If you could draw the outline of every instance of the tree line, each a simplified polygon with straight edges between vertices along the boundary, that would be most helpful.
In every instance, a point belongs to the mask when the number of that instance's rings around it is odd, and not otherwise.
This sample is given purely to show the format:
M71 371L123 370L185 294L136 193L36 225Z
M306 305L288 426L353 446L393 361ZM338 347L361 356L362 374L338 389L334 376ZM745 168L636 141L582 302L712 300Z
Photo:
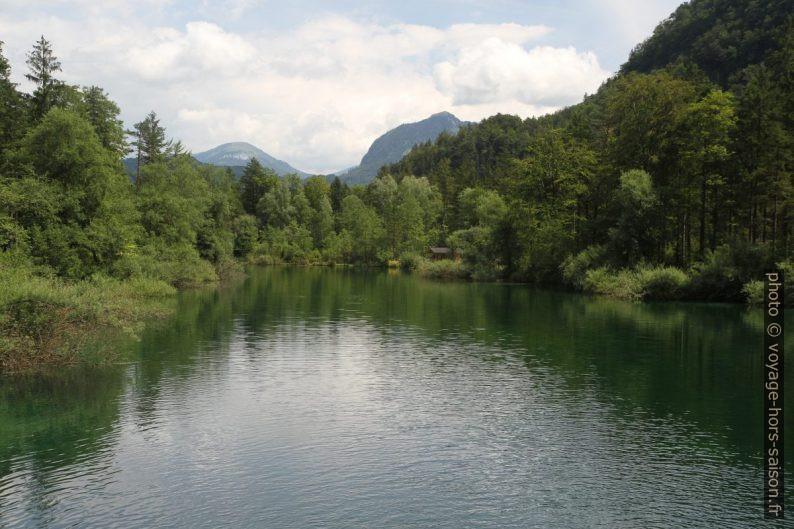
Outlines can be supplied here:
M498 115L415 148L399 162L380 171L399 180L404 175L425 176L441 193L441 224L449 242L461 248L466 261L489 276L529 281L563 283L576 288L639 298L665 296L733 300L758 297L762 269L778 264L791 270L794 222L792 218L794 137L794 24L771 5L762 27L734 12L720 19L717 2L695 1L683 5L674 16L663 22L649 40L637 47L622 70L581 103L550 115L522 120L516 116ZM489 235L471 232L472 187L492 202ZM719 68L705 59L718 37L735 44L735 61L721 62ZM672 35L689 35L694 24L699 28L686 49L667 50ZM703 19L732 30L701 28ZM664 52L675 59L654 69ZM635 284L626 292L619 291L625 283ZM696 25L691 13L700 13Z
M439 195L426 178L380 179L369 187L350 188L336 179L330 183L322 175L303 180L295 174L280 177L254 159L249 162L239 182L230 170L197 163L178 141L170 140L155 111L126 131L119 117L120 109L101 88L70 86L57 78L62 66L43 36L28 55L29 79L35 87L31 94L21 93L10 79L10 68L0 49L0 210L0 249L3 266L29 269L35 273L80 281L100 274L122 279L146 277L181 286L211 281L239 268L239 262L344 263L378 264L409 253L422 254L441 234L435 223L440 206ZM131 153L136 164L131 178L126 175L121 161Z
M237 270L240 262L321 264L350 263L377 265L393 261L429 274L551 283L631 298L664 297L737 300L757 296L759 271L778 263L788 268L792 252L792 157L794 149L794 35L791 23L778 25L753 42L766 42L766 49L743 55L762 59L715 73L698 65L696 51L679 52L676 61L648 72L633 66L666 35L689 18L664 22L648 42L638 47L623 70L579 104L537 119L497 115L414 148L398 163L382 168L376 181L351 188L337 178L282 176L251 159L238 181L230 170L197 163L179 141L170 140L154 111L127 131L119 118L119 108L100 87L74 87L57 79L61 65L43 36L27 56L32 93L21 93L10 79L9 63L0 55L0 254L2 263L75 281L103 274L121 280L143 276L178 286L209 282ZM449 246L460 259L441 263L426 262L429 246ZM121 160L132 152L136 163L132 179L125 174Z

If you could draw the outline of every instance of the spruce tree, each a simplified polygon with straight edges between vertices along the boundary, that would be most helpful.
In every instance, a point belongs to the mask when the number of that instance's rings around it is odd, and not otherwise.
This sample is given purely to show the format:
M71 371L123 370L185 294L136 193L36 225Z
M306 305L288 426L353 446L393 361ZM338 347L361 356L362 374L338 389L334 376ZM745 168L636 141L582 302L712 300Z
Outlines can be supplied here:
M51 45L43 36L35 43L32 51L27 54L27 63L30 69L25 78L34 83L36 87L31 98L33 116L37 120L44 116L55 103L57 99L57 92L63 83L54 77L55 72L61 71L61 64L53 53Z

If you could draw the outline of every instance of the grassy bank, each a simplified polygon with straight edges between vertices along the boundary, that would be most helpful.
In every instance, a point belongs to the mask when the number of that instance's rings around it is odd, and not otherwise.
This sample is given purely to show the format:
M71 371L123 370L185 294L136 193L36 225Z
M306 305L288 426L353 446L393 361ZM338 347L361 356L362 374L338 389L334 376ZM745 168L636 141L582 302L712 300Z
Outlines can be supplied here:
M171 312L175 288L160 280L137 278L122 280L99 276L79 281L68 281L52 276L38 275L26 267L1 267L0 272L0 372L26 371L51 366L77 363L82 361L97 362L112 360L115 352L104 348L87 350L86 346L97 338L102 331L109 330L133 335L140 331L145 320L165 316Z
M577 255L569 257L561 267L561 274L566 285L580 291L621 299L638 301L675 300L741 302L754 304L763 302L763 265L763 259L745 255L725 247L708 253L703 260L686 269L671 266L642 264L629 268L610 266L599 247L591 247ZM794 277L794 262L784 260L770 265L783 270L786 277ZM787 305L794 303L794 294L789 290L786 300Z
M708 254L705 259L686 269L664 265L639 264L633 267L621 267L610 263L605 258L603 248L591 247L565 260L560 267L560 279L553 282L553 286L568 288L581 292L630 301L712 301L757 304L763 302L763 268L758 267L759 258L745 259L724 248ZM493 280L499 277L496 270L491 271L475 262L444 260L435 261L420 257L411 256L401 260L403 267L423 277L442 280ZM794 263L789 259L768 265L783 270L785 277L794 277ZM794 305L794 289L787 289L786 306ZM543 286L551 286L549 282L543 282Z

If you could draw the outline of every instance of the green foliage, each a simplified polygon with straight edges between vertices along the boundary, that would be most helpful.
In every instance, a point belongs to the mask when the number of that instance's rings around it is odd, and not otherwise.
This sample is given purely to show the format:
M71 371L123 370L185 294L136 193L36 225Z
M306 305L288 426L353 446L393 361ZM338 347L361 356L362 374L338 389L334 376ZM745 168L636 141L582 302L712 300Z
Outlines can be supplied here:
M30 100L34 117L41 118L56 104L59 90L64 84L54 77L55 73L61 70L61 64L54 54L50 43L43 36L36 42L31 52L27 54L27 63L29 67L29 72L25 77L35 85L35 89Z
M1 206L12 218L20 219L21 227L25 229L31 253L39 261L53 267L66 277L84 277L109 266L120 256L124 247L132 241L136 233L135 222L137 215L132 203L128 183L112 156L100 143L90 124L73 112L54 107L26 136L16 156L22 168L17 177L7 181L6 192L10 199ZM29 169L39 176L27 176Z
M129 152L121 119L119 117L120 109L107 95L101 87L92 86L83 89L81 93L82 98L79 104L79 111L92 126L97 136L104 147L111 152L115 153L118 157L122 157Z
M166 154L172 143L171 140L166 141L166 135L164 127L160 126L160 121L155 112L151 111L143 121L134 124L132 131L127 132L135 139L130 144L135 148L137 159L136 184L140 186L145 179L145 173L142 173L142 168L148 164L165 162Z
M246 166L240 180L240 188L242 205L246 213L253 215L257 215L257 205L263 196L275 188L278 181L277 175L271 169L266 169L253 157Z
M165 315L170 309L167 301L175 291L163 282L141 278L124 281L98 276L78 282L68 282L56 277L39 276L33 273L30 267L12 265L4 259L0 271L0 372L22 370L53 364L73 363L79 360L89 334L101 328L117 329L132 334L139 330L142 319ZM104 357L112 356L113 351L107 350Z
M425 252L430 243L438 238L437 220L441 204L439 195L426 178L417 178L409 175L402 178L399 183L390 175L385 175L371 183L368 190L372 203L383 222L386 235L386 251L392 259L404 252Z
M621 174L619 187L615 193L614 206L617 211L615 226L609 230L609 252L615 262L621 265L632 266L642 260L654 257L660 242L658 211L658 199L650 175L642 170L631 170Z
M10 64L3 55L3 44L0 40L0 165L5 157L5 153L23 135L28 123L28 118L23 97L16 89L16 85L10 81Z
M584 282L587 272L592 269L602 267L604 263L606 254L606 247L602 245L593 245L586 248L577 254L568 256L563 262L561 266L561 272L563 280L569 285L578 289L584 289Z
M667 300L680 299L687 286L689 278L686 273L679 269L672 267L660 267L640 266L634 269L613 270L607 267L601 267L593 269L587 271L582 282L582 287L585 292L595 293L621 299L637 301L642 300Z
M747 303L753 305L761 305L764 301L764 280L751 280L744 284L742 288L742 293L745 297Z
M685 272L675 267L654 267L642 266L637 269L638 281L641 287L642 299L649 300L673 300L681 298L685 288L687 287L689 279Z
M622 68L623 72L633 71L650 72L675 63L695 64L707 73L711 80L725 86L745 67L762 62L776 47L776 35L785 28L794 5L790 0L754 0L736 3L730 0L695 0L681 4L673 14L657 26L652 36L635 47L626 63Z
M421 259L416 264L415 272L423 277L446 280L461 279L465 279L469 278L469 273L463 263L459 261L447 259L441 260L435 260Z
M368 264L376 262L379 250L385 237L385 231L381 220L373 209L366 205L357 195L349 195L342 200L339 218L340 229L350 234L353 243L351 249L351 261Z
M772 264L763 249L746 245L739 245L733 246L723 245L712 251L708 251L703 261L694 264L690 272L691 280L688 290L688 296L694 299L702 299L720 301L742 301L746 298L742 292L744 284L751 279L762 277L765 266Z

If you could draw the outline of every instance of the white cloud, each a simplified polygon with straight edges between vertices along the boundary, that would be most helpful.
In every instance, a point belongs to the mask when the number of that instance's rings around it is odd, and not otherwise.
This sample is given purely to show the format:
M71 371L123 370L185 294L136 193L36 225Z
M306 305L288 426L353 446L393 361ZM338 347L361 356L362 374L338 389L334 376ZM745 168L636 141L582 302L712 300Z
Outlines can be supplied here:
M452 62L443 62L435 66L435 78L440 91L451 96L454 104L475 104L515 100L534 105L558 106L571 103L586 92L592 93L608 75L599 65L594 53L579 53L573 48L537 47L527 50L515 44L492 37L474 46L463 48Z
M584 92L592 92L606 76L594 55L569 48L531 47L532 43L552 31L546 26L509 24L457 24L443 29L415 24L386 24L329 15L280 32L236 34L210 22L196 21L180 27L149 27L102 12L89 19L31 15L16 20L7 13L0 13L0 31L15 70L14 79L21 80L25 70L24 53L42 32L51 40L64 68L63 78L72 83L102 85L119 104L128 127L154 108L171 134L197 152L226 141L247 141L305 171L328 172L356 164L374 138L400 123L422 119L435 112L448 109L462 119L478 120L498 112L534 116L578 101ZM250 2L229 0L243 12Z
M136 44L129 48L121 58L132 74L136 74L146 79L154 79L163 82L171 82L180 78L194 79L198 76L217 76L231 78L245 73L245 68L257 55L256 48L242 37L225 32L217 25L205 22L192 22L187 24L185 33L169 28L158 28L136 39Z

